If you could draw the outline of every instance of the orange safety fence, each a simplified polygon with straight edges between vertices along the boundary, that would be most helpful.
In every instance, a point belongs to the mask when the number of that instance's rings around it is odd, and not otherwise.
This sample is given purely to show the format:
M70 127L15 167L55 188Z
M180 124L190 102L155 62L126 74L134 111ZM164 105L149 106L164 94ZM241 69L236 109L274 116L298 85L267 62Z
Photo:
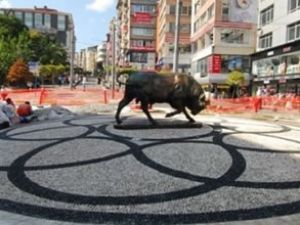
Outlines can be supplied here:
M247 97L232 99L211 99L210 104L207 108L208 111L216 112L221 113L236 113L253 112L257 112L262 109L266 110L270 110L280 112L300 112L300 97L288 97L282 98L275 96L268 96L266 97Z
M63 88L56 88L26 89L6 90L1 93L1 99L10 98L18 105L26 101L30 101L32 105L56 105L75 106L89 104L97 104L99 103L106 104L110 101L115 100L120 100L123 96L123 90L114 90L104 89L100 87L98 88L89 88L84 91L81 89L75 89L71 90L71 89L67 87Z
M85 91L82 89L74 89L72 90L68 87L60 87L62 88L30 89L8 89L0 92L1 99L10 98L18 105L26 101L30 101L32 105L55 105L76 106L90 104L106 104L114 100L118 101L122 98L124 94L123 90L113 90L100 87L87 88ZM233 99L211 99L210 103L207 107L208 111L220 113L233 113L256 112L262 109L265 110L270 110L280 112L300 112L300 96L288 96L284 97L272 96L265 96L263 97L245 97Z
M26 101L30 101L32 105L39 105L39 102L41 94L41 89L6 89L8 90L1 91L1 99L3 100L7 98L11 98L16 105L18 105L25 102Z

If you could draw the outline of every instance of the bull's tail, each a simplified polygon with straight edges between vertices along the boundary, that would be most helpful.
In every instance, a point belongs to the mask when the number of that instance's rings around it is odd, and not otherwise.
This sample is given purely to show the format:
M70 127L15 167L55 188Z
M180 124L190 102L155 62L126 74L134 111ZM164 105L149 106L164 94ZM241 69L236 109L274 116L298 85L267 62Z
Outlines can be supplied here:
M118 85L126 85L126 83L131 73L135 72L137 71L128 70L125 70L118 72L116 77L116 81L120 84Z

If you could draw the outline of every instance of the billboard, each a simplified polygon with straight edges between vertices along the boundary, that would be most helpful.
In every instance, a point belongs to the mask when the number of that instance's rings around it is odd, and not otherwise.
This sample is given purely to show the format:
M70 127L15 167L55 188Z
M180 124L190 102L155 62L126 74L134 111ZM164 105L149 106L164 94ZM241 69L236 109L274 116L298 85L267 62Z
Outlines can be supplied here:
M211 73L220 73L221 71L221 64L222 58L221 60L221 55L217 54L215 54L211 56L208 59L208 72Z
M229 21L232 22L236 22L253 23L257 23L258 7L258 0L230 0L229 3Z

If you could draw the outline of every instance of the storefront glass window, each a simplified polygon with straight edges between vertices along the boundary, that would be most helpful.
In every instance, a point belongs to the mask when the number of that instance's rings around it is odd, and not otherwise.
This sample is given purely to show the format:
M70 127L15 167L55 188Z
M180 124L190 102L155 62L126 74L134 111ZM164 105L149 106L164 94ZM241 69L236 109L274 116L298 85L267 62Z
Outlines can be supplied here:
M263 77L276 75L274 76L289 74L300 74L300 52L291 55L283 56L278 56L270 58L258 60L253 62L253 69L252 73L258 76Z
M221 72L224 73L228 73L233 70L239 70L243 72L249 73L250 71L250 58L245 56L241 56L223 55L221 57Z

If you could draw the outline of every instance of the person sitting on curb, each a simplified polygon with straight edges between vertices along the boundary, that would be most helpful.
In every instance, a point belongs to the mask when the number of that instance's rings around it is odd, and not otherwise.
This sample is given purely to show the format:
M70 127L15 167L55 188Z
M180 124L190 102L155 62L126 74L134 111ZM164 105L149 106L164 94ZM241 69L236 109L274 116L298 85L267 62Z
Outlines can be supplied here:
M28 101L24 102L25 103L19 105L17 109L17 113L19 116L21 124L22 123L26 123L31 121L34 117L31 105L29 101Z
M5 113L4 113L2 109L3 109L4 104L0 103L0 130L3 129L8 128L10 126L9 119Z
M14 103L13 102L10 98L7 98L6 100L6 104L3 104L2 106L2 110L6 115L9 119L10 126L11 125L21 122L20 121L20 120L16 112Z

